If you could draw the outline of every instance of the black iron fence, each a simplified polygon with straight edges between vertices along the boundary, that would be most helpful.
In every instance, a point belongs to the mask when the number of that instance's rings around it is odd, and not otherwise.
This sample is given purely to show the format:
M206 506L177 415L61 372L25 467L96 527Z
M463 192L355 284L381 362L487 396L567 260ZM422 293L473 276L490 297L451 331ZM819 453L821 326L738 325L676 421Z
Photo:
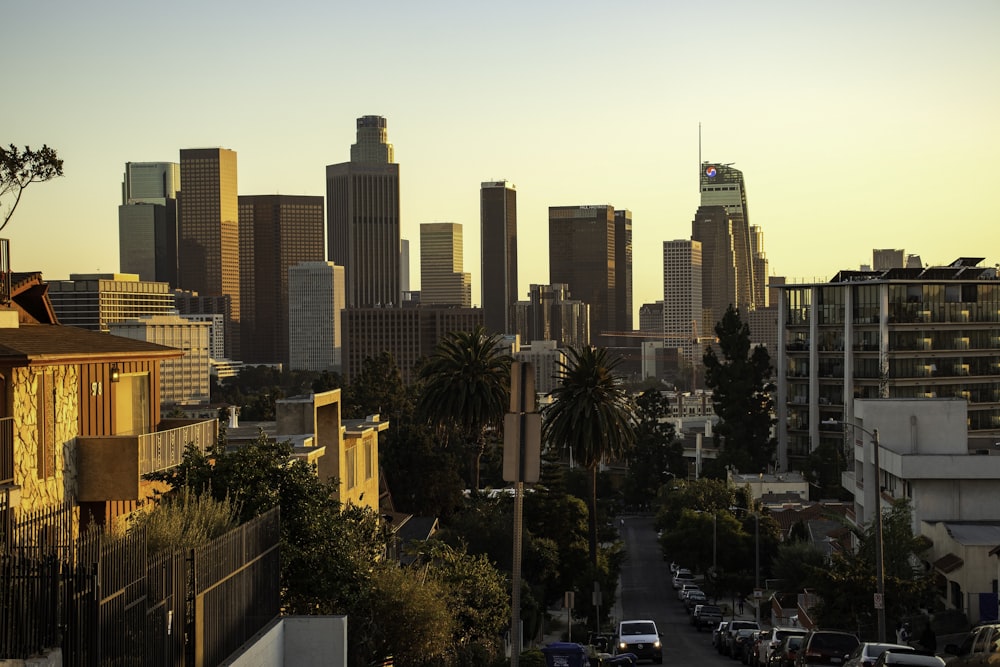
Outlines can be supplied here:
M145 533L137 530L115 539L95 529L73 539L73 505L28 515L17 521L0 559L0 658L26 658L57 646L62 648L64 664L81 666L128 665L163 667L200 667L219 663L279 614L278 571L279 513L273 510L196 549L148 556Z

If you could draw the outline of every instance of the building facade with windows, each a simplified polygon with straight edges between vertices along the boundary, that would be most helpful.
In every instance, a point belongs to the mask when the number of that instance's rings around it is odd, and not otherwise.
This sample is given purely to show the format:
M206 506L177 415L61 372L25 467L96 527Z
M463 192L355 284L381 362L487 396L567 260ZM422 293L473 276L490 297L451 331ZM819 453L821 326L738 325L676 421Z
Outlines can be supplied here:
M130 162L126 164L122 187L122 202L119 208L119 251L121 272L137 274L142 281L165 282L176 287L178 274L177 233L178 212L177 197L180 187L180 165L172 162Z
M324 231L324 204L322 196L288 195L247 195L239 197L241 279L242 360L248 363L289 363L289 268L301 262L321 262L325 260Z
M327 204L327 259L345 268L346 308L383 307L399 307L402 301L401 282L401 246L399 165L394 162L394 146L387 141L387 123L384 117L368 115L357 119L357 141L351 146L349 162L326 166Z
M289 369L294 370L331 371L342 372L342 335L341 328L345 297L345 285L344 268L331 262L304 262L289 268L288 338L289 342Z
M772 354L777 374L778 463L781 470L796 469L820 444L838 445L842 438L841 430L823 428L823 421L853 421L854 398L961 398L968 403L967 427L970 437L1000 438L1000 283L995 269L978 267L981 258L960 258L949 266L875 271L841 271L828 283L780 285L778 312L779 345Z
M480 192L481 226L481 285L484 325L489 332L499 334L514 333L514 309L518 294L517 219L517 194L514 184L504 181L482 182Z
M180 150L180 172L183 185L179 197L178 254L178 287L207 297L226 296L230 304L227 316L226 344L228 356L240 359L240 251L237 182L237 153L225 148L200 148Z
M117 273L113 274L71 274L68 280L48 281L49 299L60 324L107 332L111 324L145 316L170 314L175 311L174 295L168 283L142 280L138 274Z
M420 303L424 305L444 305L466 307L471 307L471 274L464 272L463 231L461 223L436 222L420 224L420 268L421 280Z

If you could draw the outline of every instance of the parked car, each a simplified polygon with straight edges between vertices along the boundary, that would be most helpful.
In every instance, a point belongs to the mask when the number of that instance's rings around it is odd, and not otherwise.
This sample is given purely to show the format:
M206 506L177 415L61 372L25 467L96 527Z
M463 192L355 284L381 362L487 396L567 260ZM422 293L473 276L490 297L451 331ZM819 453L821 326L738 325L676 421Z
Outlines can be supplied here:
M887 650L891 650L899 652L915 652L914 648L903 645L893 643L863 642L849 655L844 663L844 667L872 667L880 655Z
M762 629L757 635L752 648L749 663L755 667L767 664L762 659L763 654L765 653L767 644L769 644L773 631L774 630L773 629Z
M759 630L755 628L745 628L737 631L734 637L729 656L745 664L747 663L747 656L752 649L753 643Z
M688 592L684 599L683 603L687 612L689 613L693 612L694 607L699 604L703 604L707 602L707 597L704 592L699 589Z
M726 636L725 645L723 649L723 654L737 658L739 657L735 650L736 638L739 631L744 629L755 630L759 630L759 624L755 621L733 620L728 624Z
M677 599L684 603L684 595L691 591L700 591L702 587L697 584L681 584L681 587L677 591Z
M946 663L951 667L966 667L970 665L1000 665L1000 623L985 623L974 628L960 645L948 644L943 651L948 655L957 656Z
M860 643L856 635L841 631L812 629L804 638L795 663L796 667L804 667L818 665L842 665L846 658Z
M715 605L699 604L693 610L691 618L691 622L696 628L700 632L703 627L716 628L722 621L722 612L721 608Z
M794 667L799 652L805 635L794 635L786 635L772 651L769 663L770 667Z
M684 584L691 584L695 582L696 578L688 569L680 569L675 574L673 578L673 588L679 591Z
M713 647L720 653L722 653L722 646L724 645L728 627L730 621L721 621L713 631L712 640Z
M799 627L778 626L773 628L767 642L761 644L758 659L758 663L759 667L765 667L771 664L771 659L776 649L784 638L790 636L798 636L803 637L808 633L806 629Z
M616 654L631 653L641 659L649 659L658 664L662 664L663 658L661 638L654 621L647 619L640 620L624 620L619 623L615 646Z
M881 654L874 664L874 667L879 667L895 665L907 665L921 667L940 667L947 664L944 660L938 656L925 654L914 651L906 652L902 652L895 650L888 650Z

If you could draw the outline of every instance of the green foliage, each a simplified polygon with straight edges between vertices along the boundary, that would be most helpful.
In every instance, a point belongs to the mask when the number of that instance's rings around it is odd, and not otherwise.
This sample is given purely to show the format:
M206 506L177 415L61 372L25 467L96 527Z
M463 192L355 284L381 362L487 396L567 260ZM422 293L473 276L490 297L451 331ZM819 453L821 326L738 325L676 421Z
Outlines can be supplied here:
M678 524L685 509L697 510L708 513L724 511L731 507L739 505L737 490L722 480L703 478L696 480L677 480L662 488L658 501L660 505L655 522L656 527L665 531L673 530Z
M375 569L371 575L369 595L354 608L350 618L352 625L349 663L353 665L368 665L372 659L392 656L397 667L415 667L447 665L455 628L455 617L448 608L450 595L444 583L431 577L419 575L387 562Z
M874 638L876 634L876 615L871 597L876 590L876 522L872 522L861 529L854 530L859 546L852 552L842 552L835 554L826 568L822 569L814 584L815 591L822 599L815 612L820 623L828 626L858 628L863 640ZM911 512L908 502L904 499L896 501L888 512L883 514L884 598L886 618L904 618L913 614L933 596L933 575L920 566L922 554L929 548L926 541L911 531Z
M343 417L359 419L374 414L379 414L392 421L409 420L412 414L414 400L411 391L404 386L400 370L391 353L384 351L375 358L369 357L362 362L361 368L343 394Z
M136 516L129 528L140 528L146 530L147 548L150 555L181 549L189 549L203 544L225 533L236 525L238 510L228 498L217 500L207 493L195 494L184 488L179 494L158 503L154 509Z
M12 143L8 148L0 147L0 202L5 197L12 197L13 201L3 216L3 221L0 225L0 232L6 227L19 203L24 190L32 183L44 182L63 175L63 160L58 158L56 150L45 145L34 151L27 145L22 151Z
M479 490L479 464L487 445L487 432L501 430L504 416L509 409L510 357L500 352L500 335L490 334L481 326L470 332L452 332L439 342L435 352L420 369L419 378L422 383L417 410L422 419L435 426L442 435L452 435L456 430L470 457L469 486Z
M391 423L391 428L380 436L380 469L388 481L396 510L423 516L435 516L446 522L463 504L464 481L458 471L462 469L465 460L455 450L440 447L439 442L427 424L404 420Z
M824 441L815 450L811 451L806 459L803 474L810 485L810 489L817 489L817 499L836 499L847 500L852 498L851 494L844 488L841 482L841 474L847 467L849 463L843 452L843 444Z
M712 348L707 348L703 358L706 371L706 385L713 390L713 404L720 421L715 431L715 440L722 443L722 453L710 468L714 475L721 475L725 465L732 465L742 472L765 471L773 459L776 443L769 433L775 421L772 417L773 403L771 378L773 373L769 355L763 346L755 346L751 351L749 326L742 322L738 311L730 305L721 322L716 324L715 331L724 360L720 361Z
M665 394L656 389L651 389L642 393L636 400L637 421L635 446L627 453L628 467L624 489L624 502L629 505L645 504L656 495L660 488L671 479L685 477L687 467L683 454L683 443L677 439L673 423L664 418L669 415L669 402Z
M553 400L543 411L542 439L548 446L556 448L568 447L572 452L575 460L588 469L591 477L590 512L590 553L592 570L598 568L597 509L597 471L599 463L621 460L636 441L636 422L635 407L614 370L621 362L621 358L610 358L606 348L587 347L579 349L567 348L567 361L559 363L558 384L551 393Z
M169 483L175 490L188 489L195 494L209 494L218 500L227 499L239 509L241 523L276 506L281 507L281 574L284 608L289 613L343 613L365 595L372 565L385 553L386 542L376 512L350 505L343 508L332 496L332 484L319 480L312 465L293 457L290 442L270 442L262 431L254 443L234 449L219 448L207 456L189 446L180 466L148 477Z
M773 575L784 582L784 590L790 592L798 592L806 588L814 588L816 581L826 564L826 555L810 542L806 541L794 540L779 545L772 566Z

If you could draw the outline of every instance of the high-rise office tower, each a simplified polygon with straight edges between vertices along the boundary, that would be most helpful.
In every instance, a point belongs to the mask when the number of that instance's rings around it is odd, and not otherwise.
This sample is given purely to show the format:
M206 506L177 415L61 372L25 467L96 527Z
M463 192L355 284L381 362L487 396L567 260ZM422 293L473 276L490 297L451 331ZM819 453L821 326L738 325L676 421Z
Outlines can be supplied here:
M697 339L702 329L703 277L703 248L701 242L694 240L675 240L663 242L663 333L665 346L680 348L685 359L694 365L701 365L700 350Z
M615 342L607 333L617 331L619 313L617 299L617 281L622 278L616 268L616 215L613 205L598 205L594 206L567 206L549 207L549 251L550 283L566 283L572 297L590 305L590 339L592 344L601 347L613 346Z
M518 282L516 190L514 185L506 181L481 182L481 287L485 327L489 332L504 334L514 333L513 308L517 300Z
M455 223L436 222L420 224L420 264L421 280L420 303L426 305L452 305L466 307L471 307L471 275L467 272L463 272L463 234L462 225Z
M701 243L702 293L701 335L710 335L729 307L738 305L740 301L738 295L737 263L735 246L737 242L733 231L734 223L723 206L699 206L692 224L692 240ZM740 312L745 316L747 308L743 308Z
M179 271L178 283L181 289L197 292L201 296L229 296L230 311L226 334L227 353L233 358L240 357L240 280L238 202L237 187L237 155L235 151L222 148L182 149L180 153L180 169L182 184L179 199L178 247Z
M632 215L630 210L615 210L615 256L616 284L616 330L624 332L630 332L634 329L632 295ZM624 345L626 341L619 341L618 345Z
M289 268L301 262L323 262L325 257L324 234L324 204L322 196L288 195L251 195L239 197L241 288L242 360L251 363L289 363Z
M531 284L528 294L529 300L517 302L515 306L516 332L525 344L531 344L538 341L553 341L560 347L582 347L590 344L590 334L589 305L570 298L568 285L562 284L545 285Z
M762 308L767 307L769 302L767 285L768 277L768 263L763 247L763 231L761 227L756 225L749 226L751 245L751 263L754 289L753 300L754 308Z
M711 163L703 163L700 174L701 207L722 206L732 223L732 236L733 270L736 290L732 304L743 313L755 307L753 300L755 291L746 193L743 175L741 171L725 164ZM716 261L712 259L710 248L703 248L705 265L717 265Z
M130 162L126 164L122 187L122 202L119 208L119 243L121 272L137 274L142 281L165 282L174 287L177 283L177 193L180 187L180 168L177 163L163 162Z
M341 320L344 307L344 269L331 262L304 262L289 268L288 333L289 341L290 370L334 371L340 372L342 368Z
M401 254L399 165L395 163L393 145L387 142L386 118L369 115L357 119L357 141L351 146L350 161L326 166L327 200L327 258L345 269L346 307L399 307L401 302Z

